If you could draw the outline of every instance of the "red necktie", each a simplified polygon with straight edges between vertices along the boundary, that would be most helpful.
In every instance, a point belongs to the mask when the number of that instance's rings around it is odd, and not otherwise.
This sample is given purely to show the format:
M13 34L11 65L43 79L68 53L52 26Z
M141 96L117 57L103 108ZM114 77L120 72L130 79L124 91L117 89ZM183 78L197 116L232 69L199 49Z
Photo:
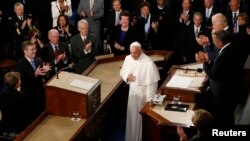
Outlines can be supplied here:
M58 49L58 46L55 46L55 60L59 55L60 53Z

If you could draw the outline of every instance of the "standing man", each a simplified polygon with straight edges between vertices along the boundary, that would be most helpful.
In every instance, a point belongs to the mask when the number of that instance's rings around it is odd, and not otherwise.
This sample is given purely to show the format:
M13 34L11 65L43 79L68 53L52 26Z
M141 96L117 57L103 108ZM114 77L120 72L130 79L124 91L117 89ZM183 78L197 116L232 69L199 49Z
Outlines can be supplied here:
M80 16L82 18L87 20L90 26L89 27L90 32L92 35L93 33L96 38L96 43L94 47L97 54L100 53L101 53L101 19L104 15L104 4L103 0L80 0L80 1L77 12Z
M158 81L160 80L159 73L159 72L154 62L148 56L143 53L141 48L141 44L137 42L133 42L130 46L130 52L131 54L126 57L123 65L120 72L120 75L125 82L130 85L127 110L126 131L125 141L141 141L142 137L142 118L139 112L141 110L145 103L150 101L153 95L156 91L158 86Z
M75 72L79 74L83 73L85 69L87 69L88 66L95 61L95 58L93 53L94 51L93 47L95 44L95 37L90 34L89 33L89 25L87 21L83 19L78 22L78 29L80 33L72 37L70 41L71 46L72 50L72 54L74 62L74 68Z
M215 31L213 36L213 42L215 46L220 50L215 60L210 59L208 53L204 54L203 57L205 61L200 61L201 56L197 54L196 57L198 61L204 63L204 70L210 79L210 86L212 94L211 99L212 104L211 107L211 113L213 114L216 124L226 126L234 124L234 112L237 102L237 96L234 94L238 94L239 87L240 79L240 68L236 66L238 66L238 53L233 46L230 41L230 34L226 30Z
M67 43L59 42L59 32L55 29L51 29L48 33L48 38L50 42L41 49L39 55L42 59L44 62L48 62L52 65L52 69L49 74L49 78L53 77L59 70L68 66L72 61L71 56L68 45Z
M107 20L106 23L107 28L110 30L112 30L115 26L120 24L120 13L122 12L121 5L122 7L121 2L121 0L112 0L112 9L113 7L112 11L110 11L106 20Z
M24 39L28 32L28 30L34 28L32 25L32 19L30 14L28 15L24 14L24 7L22 3L18 2L14 4L14 12L15 12L14 16L9 18L9 29L11 37L12 44L12 48L13 50L9 51L14 54L10 56L14 56L16 60L16 61L20 60L23 56L22 48L21 45L24 40Z
M24 57L20 60L18 61L16 65L15 70L21 74L21 90L28 94L30 98L33 105L32 108L34 108L35 112L35 116L38 116L45 108L45 100L43 84L43 79L48 73L51 67L50 64L46 63L46 64L42 62L41 58L37 57L36 56L36 46L30 41L26 41L22 43L22 48L24 53Z

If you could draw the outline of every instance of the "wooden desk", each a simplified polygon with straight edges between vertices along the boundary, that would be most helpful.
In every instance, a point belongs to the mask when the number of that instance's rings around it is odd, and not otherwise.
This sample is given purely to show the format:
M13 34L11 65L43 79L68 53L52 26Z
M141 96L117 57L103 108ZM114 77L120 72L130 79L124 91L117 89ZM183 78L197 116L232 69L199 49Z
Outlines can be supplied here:
M203 68L203 64L193 63L192 64L188 64L177 66L178 65L173 65L169 71L168 74L168 76L164 82L159 89L159 92L162 94L166 94L168 100L172 100L173 98L173 96L177 95L181 96L182 100L182 101L189 102L195 102L195 94L201 94L208 80L208 78L204 71L201 73L196 72L192 71L186 73L185 71L183 74L183 70L174 69L177 68L187 68L192 69L192 68L196 69L197 67L202 68ZM182 87L173 87L167 86L167 85L174 76L185 76L182 78L189 78L187 77L193 78L193 80L192 85L194 85L194 87L186 87L188 88ZM193 81L194 82L196 83L193 84Z
M18 137L14 140L17 141L67 141L75 139L76 133L80 132L86 121L86 119L82 119L79 121L72 121L70 117L51 116L46 112L44 112Z
M182 112L168 111L164 110L165 106L165 105L170 102L168 101L162 106L154 106L149 103L146 103L142 110L140 112L142 116L143 120L143 131L142 140L145 141L177 141L180 139L179 138L176 131L176 126L178 125L189 128L189 127L193 126L191 120L191 118L194 112L193 108L194 110L195 103L186 103L184 104L189 104L190 106L187 112Z
M188 111L183 113L184 112L180 112L166 111L164 109L165 105L161 106L153 106L148 103L144 106L140 113L141 113L143 120L143 141L178 141L179 138L176 132L176 126L179 125L184 127L189 130L193 129L192 126L191 118L193 114L193 110L196 108L195 99L195 94L201 94L206 83L208 79L206 75L202 74L197 74L195 76L194 72L186 73L182 74L181 70L175 68L187 68L192 69L197 67L202 68L201 64L194 63L196 64L189 64L185 65L177 66L176 65L172 66L168 73L168 76L164 82L161 86L158 91L162 94L167 95L167 100L172 102L173 96L177 95L182 97L182 102L189 103L190 107ZM167 85L174 76L193 77L193 80L198 82L201 84L194 84L198 86L194 88L193 87L189 88L188 85L186 88L180 87L171 86Z
M4 71L8 70L12 68L16 65L16 61L15 60L7 59L5 60L1 60L0 63L0 69Z

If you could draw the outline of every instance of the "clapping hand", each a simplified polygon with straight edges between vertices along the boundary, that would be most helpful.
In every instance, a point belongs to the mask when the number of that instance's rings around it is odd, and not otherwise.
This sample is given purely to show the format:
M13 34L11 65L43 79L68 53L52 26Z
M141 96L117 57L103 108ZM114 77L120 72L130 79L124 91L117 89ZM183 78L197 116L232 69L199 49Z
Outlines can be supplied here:
M119 50L123 50L121 51L125 50L125 47L123 47L119 44L116 42L115 41L114 47Z
M43 65L42 69L44 73L46 73L50 71L52 66L51 67L50 63L43 63Z
M81 14L82 17L86 17L86 15L85 11L82 11Z
M197 43L202 46L204 47L208 45L210 42L209 43L209 38L208 37L204 35L201 35L197 38L196 39Z
M199 52L195 54L196 61L197 61L201 63L208 62L208 64L210 60L208 55L209 54L201 51L200 51Z
M85 52L86 51L89 51L92 47L92 42L90 40L84 47Z
M62 54L58 55L58 57L56 59L56 63L57 63L61 60L65 60L66 58L65 52Z
M24 20L22 23L22 24L21 28L24 29L27 23L27 20Z
M180 139L180 141L187 141L187 136L183 129L181 128L183 127L177 126L177 134L179 135Z
M158 21L156 22L152 22L151 26L154 31L157 32L158 26L159 26Z
M35 71L35 76L37 77L38 76L42 76L47 74L42 70L44 69L40 67L40 64Z
M93 17L94 16L94 12L93 9L90 9L90 16Z

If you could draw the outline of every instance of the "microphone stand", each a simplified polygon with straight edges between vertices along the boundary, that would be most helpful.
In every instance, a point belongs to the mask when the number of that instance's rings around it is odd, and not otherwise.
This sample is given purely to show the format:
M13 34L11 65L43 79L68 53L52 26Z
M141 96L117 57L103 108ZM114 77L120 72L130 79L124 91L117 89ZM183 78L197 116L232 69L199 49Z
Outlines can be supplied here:
M203 69L199 68L195 69L185 68L173 68L176 69L190 71L196 71L200 73L203 72Z

